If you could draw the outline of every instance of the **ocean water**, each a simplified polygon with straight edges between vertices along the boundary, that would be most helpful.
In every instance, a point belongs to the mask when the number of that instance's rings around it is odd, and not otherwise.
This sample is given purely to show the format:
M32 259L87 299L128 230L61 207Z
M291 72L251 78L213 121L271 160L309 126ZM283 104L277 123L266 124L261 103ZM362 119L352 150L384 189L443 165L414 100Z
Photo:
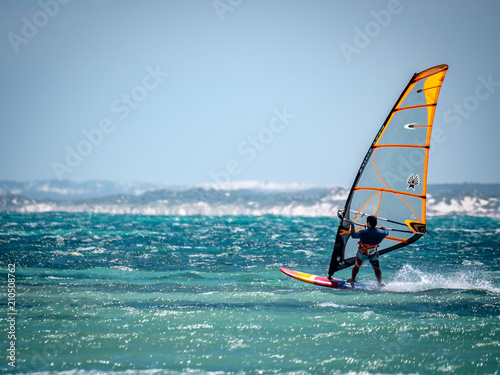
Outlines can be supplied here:
M2 283L0 304L0 371L6 373L71 374L498 374L500 366L500 221L486 218L458 217L435 217L427 220L431 235L404 249L380 257L386 289L369 291L333 290L298 282L280 273L280 266L326 276L338 220L334 218L257 216L198 217L64 213L21 214L1 213L0 217L0 262ZM371 266L364 265L358 277L360 281L374 282ZM350 270L342 270L335 277L349 278Z

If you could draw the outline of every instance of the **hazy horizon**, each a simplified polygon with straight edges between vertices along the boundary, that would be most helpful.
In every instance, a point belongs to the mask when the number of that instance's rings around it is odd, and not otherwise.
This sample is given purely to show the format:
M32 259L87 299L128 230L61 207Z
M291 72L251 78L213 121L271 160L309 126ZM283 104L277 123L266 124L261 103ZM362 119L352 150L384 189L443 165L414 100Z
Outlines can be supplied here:
M29 184L39 183L44 184L50 183L63 184L89 184L93 183L122 184L130 184L172 187L200 187L213 185L220 188L226 187L231 188L256 188L267 187L271 189L290 189L295 188L299 189L316 188L335 188L337 187L350 188L352 184L318 184L303 182L286 182L264 181L253 180L231 181L221 183L217 183L212 181L190 184L176 184L158 183L147 181L116 181L100 179L77 181L66 179L61 180L55 179L48 179L46 180L41 179L37 180L0 180L0 183ZM500 182L483 182L466 181L462 182L453 182L441 183L429 182L428 185L500 185Z
M249 181L289 184L294 183L350 187L370 143L412 74L439 64L450 65L436 109L427 183L500 183L500 176L492 171L500 158L500 128L496 126L500 81L500 51L496 48L500 25L497 21L500 2L489 0L476 4L469 1L325 1L212 1L54 0L0 1L0 80L0 98L6 110L0 112L0 180L25 181L61 179L78 182L100 180L175 185Z

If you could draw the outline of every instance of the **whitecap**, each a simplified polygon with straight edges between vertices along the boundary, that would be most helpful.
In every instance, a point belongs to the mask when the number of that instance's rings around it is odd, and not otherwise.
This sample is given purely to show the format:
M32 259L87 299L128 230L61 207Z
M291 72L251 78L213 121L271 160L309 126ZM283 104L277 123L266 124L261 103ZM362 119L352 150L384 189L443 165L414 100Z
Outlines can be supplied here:
M490 292L495 294L500 293L500 289L492 285L490 280L485 279L484 273L474 269L463 269L451 271L440 270L440 272L435 272L425 271L407 264L397 272L396 276L393 280L386 282L386 286L383 290L397 292L416 292L437 289L475 290L480 290Z

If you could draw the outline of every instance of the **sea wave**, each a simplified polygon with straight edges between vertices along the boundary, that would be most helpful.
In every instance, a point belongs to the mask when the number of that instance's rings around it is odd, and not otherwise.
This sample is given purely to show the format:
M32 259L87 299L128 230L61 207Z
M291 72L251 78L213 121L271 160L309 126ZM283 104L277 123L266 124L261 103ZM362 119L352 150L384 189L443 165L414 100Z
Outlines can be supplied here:
M497 295L500 295L500 288L495 287L492 282L485 273L483 269L477 269L477 267L463 267L454 273L441 274L422 270L406 263L397 273L393 280L387 283L385 290L395 292L420 292L430 290L441 289L477 291L482 291ZM476 264L466 264L469 266L476 266Z
M20 194L8 194L0 196L0 212L38 213L45 212L80 212L95 213L190 216L196 215L217 216L257 216L266 215L316 217L328 217L335 216L337 211L344 207L349 191L346 187L324 188L301 184L266 184L250 182L215 187L207 185L199 187L182 189L162 189L143 192L137 195L131 194L119 194L77 199L46 198L39 199ZM453 215L500 218L500 192L490 187L482 192L467 185L465 189L460 189L456 187L436 189L428 195L427 208L427 216Z

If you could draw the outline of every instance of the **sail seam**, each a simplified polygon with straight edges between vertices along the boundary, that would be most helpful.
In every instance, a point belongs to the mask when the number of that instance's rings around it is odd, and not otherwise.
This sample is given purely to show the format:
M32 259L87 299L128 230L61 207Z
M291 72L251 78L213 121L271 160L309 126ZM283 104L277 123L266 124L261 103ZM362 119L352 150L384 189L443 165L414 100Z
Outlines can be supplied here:
M426 79L434 75L442 73L447 71L448 70L448 66L446 65L443 65L436 67L438 69L432 70L434 68L429 69L429 72L421 77L417 77L419 76L417 74L413 82L418 82L422 80ZM425 73L426 71L419 73L419 75ZM443 81L442 79L441 82Z
M392 190L385 182L381 177L379 173L378 172L377 168L375 164L375 160L374 155L375 155L375 151L373 151L372 156L372 160L374 169L377 175L382 182L387 188L387 189Z
M437 103L429 103L431 104L416 105L414 106L402 107L394 109L394 112L402 111L404 110L415 109L429 107L436 106Z
M441 87L439 86L435 86L427 88L417 90L417 93L421 93L421 92L433 89L438 89Z
M368 199L363 205L360 209L359 211L362 211L365 206L377 195L381 193L382 192L378 191ZM354 220L355 221L356 219L359 214L359 213L355 215Z
M386 144L378 145L379 144L372 146L372 149L374 149L386 147L406 148L422 148L424 149L429 148L429 145L410 145L392 144Z
M407 196L423 199L427 198L423 195L408 193L403 191L388 189L379 188L371 187L359 187L359 186L354 188L354 191L363 190L367 190L380 192L384 192L396 194L401 194ZM362 209L358 210L361 211L361 210Z

